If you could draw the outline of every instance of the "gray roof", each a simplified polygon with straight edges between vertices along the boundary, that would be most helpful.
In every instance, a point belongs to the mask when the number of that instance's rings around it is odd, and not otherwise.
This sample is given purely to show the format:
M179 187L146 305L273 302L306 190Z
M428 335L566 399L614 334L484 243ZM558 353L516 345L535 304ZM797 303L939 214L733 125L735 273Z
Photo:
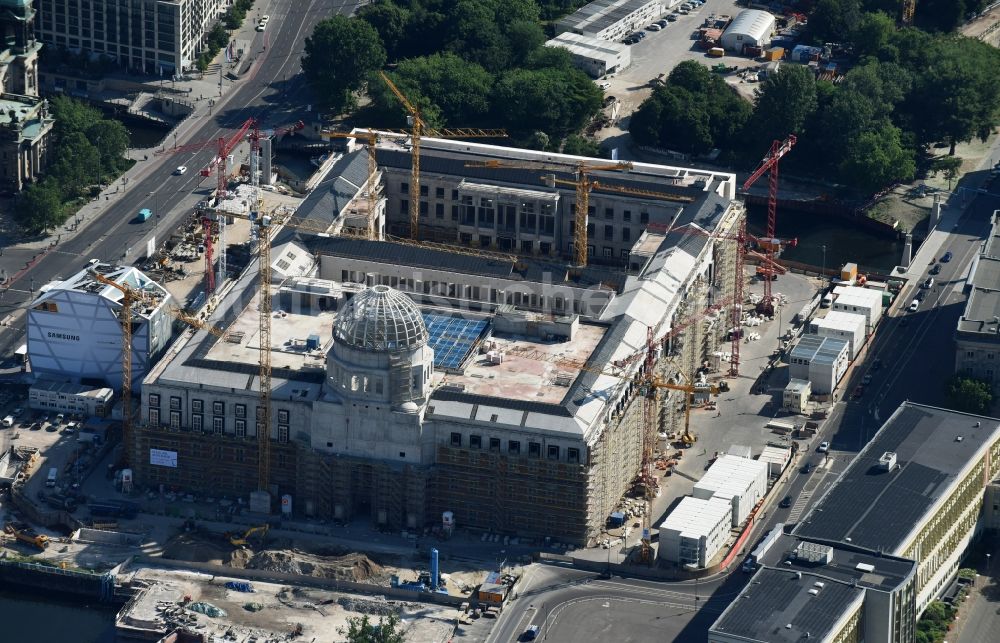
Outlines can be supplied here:
M361 187L367 180L367 151L362 149L346 154L334 164L325 178L307 196L297 208L292 220L301 219L330 226L358 193ZM276 239L272 241L272 246L277 246L290 240L297 235L294 229L285 226L279 233Z
M578 30L587 33L597 33L606 29L652 2L654 0L595 0L559 21L560 26Z
M810 639L823 640L851 607L863 600L865 589L837 582L827 582L816 596L809 593L816 581L823 582L819 577L808 573L799 574L792 570L763 568L756 573L751 582L711 627L709 631L741 638L747 641L773 643L800 643L808 635Z
M1000 243L1000 219L995 219L989 236L984 243L980 254L974 259L969 278L972 288L963 314L958 323L957 328L959 336L978 341L992 341L1000 344L1000 322L996 321L1000 316Z
M875 551L897 553L913 531L920 528L934 505L953 492L955 484L976 461L978 453L997 440L1000 420L904 402L886 422L872 440L796 527L793 534L806 538L837 542L846 542ZM879 468L879 458L886 452L896 453L898 465L891 473Z
M455 176L470 180L482 180L497 184L508 184L526 186L546 191L552 191L542 178L543 174L554 174L557 178L569 181L574 179L573 163L569 160L565 161L566 171L541 171L537 169L464 167L467 161L483 159L482 155L459 156L454 150L436 149L428 145L421 148L420 168L422 173ZM642 174L634 171L627 173L611 171L604 172L598 171L589 174L598 179L600 184L593 193L601 193L601 185L631 188L659 192L666 192L695 199L694 203L713 191L690 185L665 185L665 179L644 178ZM409 151L386 148L378 148L378 165L408 171L411 166L411 155ZM679 200L676 204L678 208L689 205ZM629 198L626 194L613 193L618 198ZM558 160L547 161L553 164L561 164ZM493 153L492 158L506 158ZM649 199L639 195L638 199ZM566 192L573 190L567 187Z
M802 336L798 342L789 353L789 358L801 359L811 363L826 365L832 365L840 354L849 346L848 341L838 338L807 334Z
M609 284L620 290L625 280L625 274L607 267L589 266L571 277L566 265L529 257L518 257L517 265L510 261L398 243L381 241L372 241L343 237L315 237L307 233L299 236L300 242L315 254L342 257L423 268L515 280L521 280L540 283L564 283L585 287L602 284Z

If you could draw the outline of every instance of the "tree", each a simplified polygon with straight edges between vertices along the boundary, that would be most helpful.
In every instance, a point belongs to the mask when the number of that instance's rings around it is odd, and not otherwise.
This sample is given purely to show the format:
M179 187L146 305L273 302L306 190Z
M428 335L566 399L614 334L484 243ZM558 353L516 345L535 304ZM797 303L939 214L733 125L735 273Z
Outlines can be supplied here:
M590 139L574 134L570 134L564 141L562 153L570 155L583 156L597 158L602 158L602 149L599 143Z
M209 46L217 51L227 46L229 41L228 35L221 23L216 23L207 36L207 42Z
M937 172L941 172L948 181L948 189L951 190L952 181L958 176L963 162L960 157L952 156L946 156L934 160L932 164L933 171Z
M812 71L801 65L783 65L776 74L770 74L755 92L755 115L748 121L746 138L750 147L745 152L757 160L773 140L783 140L790 133L800 134L817 107L816 83Z
M377 624L371 624L368 615L348 618L348 628L338 628L338 634L346 637L347 643L405 643L405 634L399 630L400 620L398 615L392 614L381 618Z
M843 42L849 40L861 21L861 0L819 0L808 21L809 32L815 42L821 43L830 42Z
M371 73L381 68L386 63L386 53L378 34L368 22L338 15L317 24L312 35L306 39L302 67L306 77L321 103L330 110L338 112L355 105L354 92L360 89Z
M891 45L892 38L896 30L895 20L884 12L875 12L862 14L851 36L854 46L855 54L860 58L870 56L882 59L893 59L896 54Z
M511 53L511 63L517 66L524 66L535 51L542 48L546 39L543 29L538 23L523 20L513 23L508 27L506 35Z
M579 130L601 108L602 92L584 73L574 69L542 69L538 70L516 69L503 75L495 84L492 102L494 122L504 125L510 132L526 134L536 130L541 130L557 139Z
M372 25L378 33L384 45L389 59L394 60L402 56L411 22L411 12L389 1L365 5L358 10L357 16Z
M989 413L993 399L992 389L989 383L975 378L955 375L946 382L946 398L948 407L958 411L976 414L984 414Z
M113 174L117 172L129 146L128 131L121 122L108 119L103 119L88 128L85 135L98 152L100 159L100 164L104 173Z
M1000 52L980 41L967 38L942 38L935 43L935 62L926 69L919 78L910 102L915 130L923 144L946 139L950 144L949 154L953 155L956 143L977 136L985 141L991 131L1000 121Z
M392 75L393 81L411 101L416 100L428 122L437 125L469 126L480 123L489 110L493 79L491 75L478 64L466 61L451 52L402 61ZM403 114L396 98L382 82L378 81L370 87L369 92L377 108L387 114L399 114L401 119Z
M876 121L872 127L858 133L848 141L846 153L840 162L839 177L845 182L860 189L873 192L886 185L900 181L907 181L913 178L916 169L915 165L914 154L903 145L900 130L883 117Z
M962 21L966 12L966 0L921 0L917 3L914 17L914 21L916 25L929 31L948 32L953 31Z
M67 135L58 139L57 157L50 169L50 173L58 182L62 189L63 195L71 198L81 195L85 187L94 183L98 176L101 166L100 153L82 132L72 132Z
M54 179L47 178L41 182L30 185L17 197L14 210L14 217L16 222L21 229L31 234L37 234L62 223L66 218L63 213L62 196L59 187Z
M55 130L56 137L62 137L72 132L84 132L102 119L101 113L96 109L80 101L61 95L53 98L50 103L52 114L56 121Z

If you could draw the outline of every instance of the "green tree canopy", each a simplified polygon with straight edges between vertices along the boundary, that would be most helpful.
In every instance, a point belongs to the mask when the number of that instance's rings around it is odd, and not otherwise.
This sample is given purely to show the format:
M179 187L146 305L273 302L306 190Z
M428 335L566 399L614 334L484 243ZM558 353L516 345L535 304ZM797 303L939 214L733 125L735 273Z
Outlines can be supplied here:
M980 41L967 38L948 37L937 41L935 62L919 77L909 104L915 131L923 144L946 139L951 145L950 154L954 154L955 143L979 136L983 141L1000 121L1000 52Z
M478 64L466 61L451 52L402 61L390 76L399 89L412 101L416 101L427 121L439 126L450 125L465 127L481 124L489 110L493 77ZM406 114L390 90L380 80L372 83L369 90L376 107L387 114L397 115L395 119L401 126Z
M493 95L493 122L506 128L513 133L528 134L539 128L555 138L561 138L580 129L601 108L602 92L584 73L574 69L515 69L501 76L495 85Z
M993 399L992 389L989 383L970 377L955 375L946 382L946 403L948 407L959 411L976 414L989 414Z
M861 0L819 0L808 20L808 30L814 41L819 43L832 42L843 42L848 40L858 27L861 21Z
M874 122L872 127L857 133L849 140L846 153L842 158L839 169L839 175L842 180L860 189L873 192L886 185L899 181L907 181L913 178L916 169L913 153L904 146L900 131L885 118L880 118Z
M777 73L768 75L767 79L755 91L755 111L748 127L747 138L750 145L747 151L753 158L757 159L773 140L782 140L789 134L801 134L807 121L811 118L817 107L816 83L812 71L802 65L783 65Z
M346 637L347 643L404 643L405 637L400 629L400 620L397 615L393 614L386 617L381 617L376 625L371 623L367 614L360 617L352 617L348 619L348 628L338 628L338 633Z
M717 75L696 61L685 61L676 66L662 87L657 88L632 117L629 130L639 144L650 144L692 154L703 154L717 147L729 146L746 123L751 114L751 105L741 98Z
M57 178L65 196L74 197L83 194L85 186L94 184L99 177L101 165L101 157L96 147L80 132L72 132L58 140L58 154L50 169L50 174Z
M338 112L355 105L354 92L359 90L372 72L382 68L386 61L386 53L378 34L368 22L338 15L317 24L312 34L305 40L305 53L302 60L303 71L319 101L328 109Z
M61 190L54 179L48 178L39 183L28 186L16 198L14 213L14 218L18 226L23 230L31 234L37 234L62 223L64 220Z
M49 101L52 114L56 121L55 128L56 137L61 137L73 132L85 132L93 125L102 120L102 116L100 111L82 102L60 94Z
M120 121L105 119L91 125L86 131L85 135L87 139L99 153L101 168L107 174L114 174L120 169L129 145L128 131Z

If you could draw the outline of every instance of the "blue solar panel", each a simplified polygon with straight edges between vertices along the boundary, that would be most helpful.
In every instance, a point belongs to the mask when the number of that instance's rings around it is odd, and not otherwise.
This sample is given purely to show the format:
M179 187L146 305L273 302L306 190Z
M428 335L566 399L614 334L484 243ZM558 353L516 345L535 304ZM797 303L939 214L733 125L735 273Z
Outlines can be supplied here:
M430 313L423 313L423 318L429 334L429 344L434 351L434 357L435 367L445 369L459 369L465 361L476 343L486 335L489 327L489 322L485 320L473 320Z

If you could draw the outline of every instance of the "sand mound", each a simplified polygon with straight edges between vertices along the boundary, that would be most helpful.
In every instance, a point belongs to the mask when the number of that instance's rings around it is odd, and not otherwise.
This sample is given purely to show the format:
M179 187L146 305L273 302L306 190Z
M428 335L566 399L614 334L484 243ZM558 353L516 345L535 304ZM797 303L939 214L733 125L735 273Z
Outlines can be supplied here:
M234 552L233 566L284 573L296 574L314 577L359 582L379 582L385 574L386 570L363 554L351 553L334 557L326 557L316 556L293 550L294 551L261 551L246 559L246 553ZM240 561L236 560L236 554L240 554Z

